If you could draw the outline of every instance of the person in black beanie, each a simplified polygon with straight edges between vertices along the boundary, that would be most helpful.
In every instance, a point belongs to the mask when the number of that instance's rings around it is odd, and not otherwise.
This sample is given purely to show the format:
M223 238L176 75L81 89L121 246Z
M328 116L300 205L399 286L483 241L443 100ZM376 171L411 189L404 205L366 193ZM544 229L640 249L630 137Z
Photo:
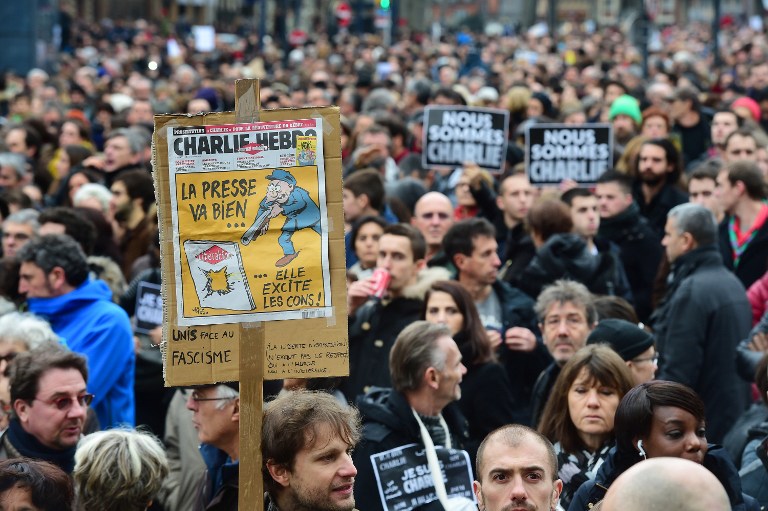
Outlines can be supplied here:
M600 321L587 338L587 344L606 343L617 353L621 356L629 368L635 385L653 380L657 367L658 356L655 350L655 341L654 336L633 323L620 319L609 318Z

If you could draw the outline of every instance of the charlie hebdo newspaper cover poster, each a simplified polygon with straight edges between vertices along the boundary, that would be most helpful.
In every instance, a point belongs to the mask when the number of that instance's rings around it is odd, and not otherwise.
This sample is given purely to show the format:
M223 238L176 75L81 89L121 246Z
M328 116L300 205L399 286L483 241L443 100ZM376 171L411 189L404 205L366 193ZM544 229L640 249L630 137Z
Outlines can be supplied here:
M182 326L324 317L331 316L331 291L328 256L328 236L321 118L244 124L169 128L169 156L178 322Z

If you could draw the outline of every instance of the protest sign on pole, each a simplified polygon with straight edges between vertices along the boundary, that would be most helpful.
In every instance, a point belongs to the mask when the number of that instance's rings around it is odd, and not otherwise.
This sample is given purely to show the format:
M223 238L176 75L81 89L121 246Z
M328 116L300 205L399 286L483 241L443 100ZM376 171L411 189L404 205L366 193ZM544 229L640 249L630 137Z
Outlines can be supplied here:
M472 162L489 172L498 173L503 171L507 149L509 112L505 110L475 107L429 106L424 109L424 121L422 163L425 168L448 167L460 167L466 162Z
M565 125L561 124L536 124L529 127L526 132L525 157L526 169L531 183L538 186L555 186L565 179L571 179L583 186L592 186L601 174L613 166L613 140L612 127L608 124Z
M337 107L270 110L259 110L259 85L257 79L236 81L236 111L192 116L177 114L155 115L153 162L161 238L164 374L166 386L179 386L240 380L240 509L263 509L260 442L263 379L349 375L344 241L341 184L340 116Z

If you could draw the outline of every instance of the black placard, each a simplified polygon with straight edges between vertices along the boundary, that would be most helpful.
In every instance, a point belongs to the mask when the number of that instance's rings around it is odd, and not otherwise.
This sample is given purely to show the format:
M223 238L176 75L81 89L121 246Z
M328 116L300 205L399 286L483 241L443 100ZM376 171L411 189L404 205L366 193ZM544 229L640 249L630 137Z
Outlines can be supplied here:
M148 334L149 331L162 324L162 305L161 286L159 285L146 282L139 282L137 291L135 312L136 322L135 332Z
M388 511L400 511L409 510L437 499L425 452L424 445L410 444L401 447L373 455L370 459L374 469L383 508ZM475 497L472 488L473 479L470 460L466 451L437 447L436 452L442 471L447 497L462 497L474 501Z
M586 124L582 125L541 124L530 126L526 132L525 163L530 182L535 185L556 185L566 179L571 179L583 186L593 185L602 173L611 168L613 164L613 144L612 127L608 124Z
M422 163L425 168L462 166L466 162L473 162L482 168L491 172L500 173L504 168L508 136L508 124L509 112L505 110L485 108L465 107L452 107L428 106L424 112L424 133Z

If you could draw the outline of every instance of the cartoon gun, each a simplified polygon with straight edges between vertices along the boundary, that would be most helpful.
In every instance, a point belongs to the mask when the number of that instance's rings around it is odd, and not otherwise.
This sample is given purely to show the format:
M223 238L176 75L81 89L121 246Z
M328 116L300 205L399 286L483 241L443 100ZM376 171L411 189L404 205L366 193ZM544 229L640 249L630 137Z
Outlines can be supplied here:
M265 234L269 227L270 215L272 203L267 203L267 209L266 209L258 215L254 222L244 234L241 238L241 242L243 245L247 245L259 236Z

